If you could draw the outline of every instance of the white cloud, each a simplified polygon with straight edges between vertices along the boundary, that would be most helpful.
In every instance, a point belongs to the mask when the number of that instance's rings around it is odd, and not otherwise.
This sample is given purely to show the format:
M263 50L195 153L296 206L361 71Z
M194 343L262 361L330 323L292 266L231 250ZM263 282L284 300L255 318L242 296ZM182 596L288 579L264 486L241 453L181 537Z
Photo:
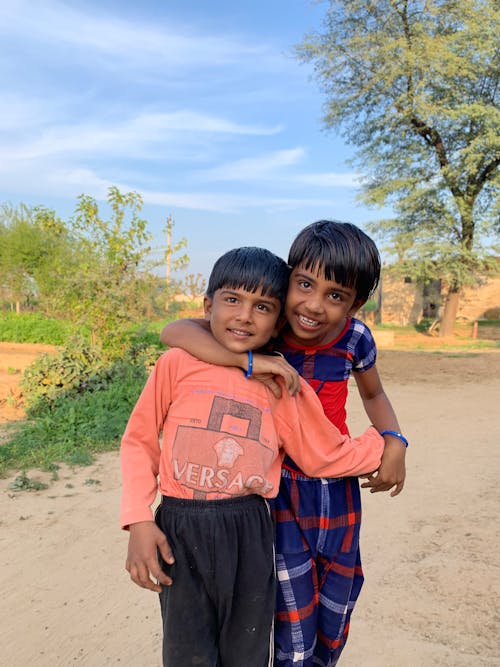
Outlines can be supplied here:
M122 192L135 191L140 193L145 203L187 210L239 214L246 210L259 209L288 211L304 206L331 206L331 200L309 197L293 197L287 196L279 197L222 192L150 190L140 187L136 183L118 178L111 180L101 176L94 170L66 164L47 163L36 161L28 161L14 173L7 165L0 163L0 172L3 186L10 191L22 193L25 182L30 182L30 201L42 196L44 202L53 197L70 199L74 202L77 196L84 193L94 197L99 200L105 200L109 186L116 185Z
M4 90L0 98L0 138L4 133L6 137L11 137L13 133L25 131L26 128L38 126L51 118L52 114L52 110L48 109L45 103L41 101L33 99L28 100L24 97L8 92Z
M270 210L290 210L305 206L331 206L331 200L320 200L315 198L273 197L268 197L256 195L250 195L218 193L142 191L143 198L146 203L162 205L168 207L175 207L183 209L199 210L223 213L239 213L243 210L248 209L262 208Z
M141 21L128 21L93 5L81 8L71 7L63 2L10 1L2 6L2 20L0 24L0 31L9 37L26 38L33 44L49 45L51 51L64 47L66 51L66 58L71 57L71 52L84 52L89 61L99 58L102 66L114 67L117 60L157 69L170 65L175 65L184 68L196 66L217 66L240 63L251 59L260 66L268 66L272 63L285 65L286 60L267 45L256 43L238 36L205 34L192 26L177 22L160 15L156 23Z
M250 158L246 158L226 163L208 170L201 172L201 177L207 180L220 181L238 181L259 180L265 178L280 169L298 164L306 154L304 148L293 148L291 149L277 151L260 156Z
M203 15L213 10L186 11L184 23L168 19L169 5L182 15L182 3L131 3L39 0L12 0L2 3L0 73L4 84L0 104L0 176L3 193L17 194L28 203L38 200L50 206L51 198L72 202L82 192L104 200L110 185L116 185L123 191L136 190L142 194L146 203L189 211L205 211L252 219L258 211L295 211L301 208L331 210L337 193L330 194L328 188L356 186L355 174L326 172L336 164L313 156L308 142L310 97L297 82L296 64L279 52L280 33L269 47L258 24L239 23L240 34L215 31L213 20L202 26ZM230 6L224 11L225 25L233 25ZM265 15L266 7L262 4L257 17ZM198 16L198 25L188 21Z
M281 184L285 183L322 188L341 187L358 187L360 183L360 177L355 173L320 172L316 173L292 173L289 168L300 165L308 153L303 147L289 149L276 151L255 157L242 159L226 163L216 167L199 172L199 176L204 180L213 182L220 181L252 182L267 181L272 178L273 182Z
M159 130L177 131L180 130L192 132L219 133L253 135L271 135L279 133L282 129L281 126L269 126L241 124L222 118L191 111L178 111L173 113L163 114L146 114L134 121L135 126L146 128L155 128Z
M78 159L91 156L95 159L100 157L111 158L115 157L163 159L179 158L179 154L189 155L198 144L207 142L205 136L226 135L268 136L278 133L281 128L261 125L239 123L228 119L187 110L168 113L141 113L129 119L118 121L106 118L94 123L77 120L72 124L56 124L43 128L37 127L37 116L28 112L23 117L22 110L28 106L19 104L10 115L0 110L0 118L10 120L11 126L17 123L18 137L9 133L0 147L4 158L16 162L66 154ZM176 153L168 153L168 147L179 149ZM19 136L30 137L20 141Z

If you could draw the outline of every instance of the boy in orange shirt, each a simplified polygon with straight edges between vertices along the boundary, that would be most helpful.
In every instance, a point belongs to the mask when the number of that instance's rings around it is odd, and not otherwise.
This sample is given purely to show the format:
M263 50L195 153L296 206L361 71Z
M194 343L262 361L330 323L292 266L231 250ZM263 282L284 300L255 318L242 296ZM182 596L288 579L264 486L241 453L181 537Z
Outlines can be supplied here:
M328 421L314 392L304 381L299 394L278 399L263 384L251 380L253 351L262 347L275 331L288 286L289 269L283 260L260 248L241 248L226 253L214 264L205 299L205 311L212 335L222 347L234 353L246 353L248 364L245 375L237 368L222 368L202 362L180 349L167 351L158 360L130 417L121 445L123 484L121 526L130 531L126 568L135 584L159 593L163 623L163 662L166 667L184 667L195 664L205 667L264 667L271 658L271 632L275 601L275 580L273 554L274 529L267 501L278 493L281 465L285 450L311 476L334 476L366 474L378 468L385 442L372 426L358 440L342 434ZM163 499L154 520L151 508L159 489Z
M380 258L376 245L364 232L352 224L323 220L307 226L297 236L290 249L288 261L291 273L285 308L287 322L273 345L316 392L328 419L347 435L346 404L349 377L355 378L368 417L385 438L387 444L379 471L362 485L373 492L390 491L393 496L401 492L404 484L406 439L401 433L395 413L381 383L376 366L376 346L368 327L353 316L377 287L380 273ZM351 615L363 582L359 545L361 506L359 482L355 476L316 479L309 476L292 456L287 455L283 463L280 490L273 506L276 523L276 557L278 588L275 624L275 667L310 667L318 665L336 666L347 639ZM223 351L197 321L179 320L166 326L160 340L169 345L177 345L208 361L241 367L245 362L244 356ZM255 371L282 375L294 391L298 387L284 359L258 355L254 361ZM267 377L268 386L273 386L272 378Z

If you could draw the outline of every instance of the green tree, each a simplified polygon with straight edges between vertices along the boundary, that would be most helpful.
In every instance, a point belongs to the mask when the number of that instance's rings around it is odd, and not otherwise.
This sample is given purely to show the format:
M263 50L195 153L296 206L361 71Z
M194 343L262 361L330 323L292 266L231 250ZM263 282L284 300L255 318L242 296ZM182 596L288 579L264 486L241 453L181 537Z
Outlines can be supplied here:
M54 265L56 256L60 249L59 234L54 227L44 226L43 221L50 218L55 222L55 217L53 213L39 207L31 208L23 204L13 207L4 203L0 208L0 284L7 299L16 304L16 312L20 312L23 305L40 298L40 276L49 272L49 268Z
M41 206L34 208L36 226L41 237L44 250L44 259L38 263L33 273L33 278L36 283L38 299L37 309L49 317L62 317L67 318L66 302L63 298L61 307L61 294L64 290L67 275L72 275L77 271L80 264L79 252L80 246L77 238L73 236L68 224L57 217L55 211Z
M68 224L75 249L68 268L60 270L60 287L57 291L58 307L68 313L73 320L84 322L90 327L94 342L110 341L136 319L143 317L150 287L149 273L154 267L148 261L151 235L147 228L147 221L140 216L142 208L142 197L136 192L122 193L114 186L109 188L107 201L110 212L109 220L101 215L97 201L88 195L83 194L79 197L74 217Z
M498 106L500 86L500 4L497 0L342 0L330 2L322 31L307 35L297 50L300 59L313 63L327 100L324 122L327 128L336 129L357 149L353 161L364 175L360 199L371 205L392 205L396 218L377 222L371 227L391 242L405 268L422 280L439 278L448 286L441 335L452 335L461 287L474 281L479 274L494 270L493 249L486 244L499 232L500 188L500 114Z
M90 329L93 342L108 346L135 322L152 315L160 294L164 304L167 296L180 282L169 279L168 283L157 275L166 258L168 267L175 271L185 267L189 261L188 255L179 252L187 246L187 240L172 241L174 222L169 218L167 222L168 247L161 260L151 260L150 235L146 220L141 217L142 199L138 192L121 193L117 187L109 187L105 216L94 197L84 194L79 197L73 217L67 222L60 220L53 211L42 207L0 205L0 293L6 301L16 305L19 312L22 305L36 298L37 309L50 317L62 317Z
M16 312L20 313L21 303L25 301L32 289L29 284L29 275L26 264L28 247L30 240L32 227L28 218L30 211L24 207L14 208L4 203L0 212L0 282L2 286L2 291L5 297L11 304L15 304Z

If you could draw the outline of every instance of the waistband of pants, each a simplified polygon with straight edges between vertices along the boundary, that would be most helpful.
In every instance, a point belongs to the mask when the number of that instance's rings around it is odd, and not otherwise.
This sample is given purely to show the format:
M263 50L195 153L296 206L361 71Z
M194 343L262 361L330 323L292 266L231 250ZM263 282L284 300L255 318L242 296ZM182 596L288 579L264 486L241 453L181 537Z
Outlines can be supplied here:
M246 509L250 509L253 507L262 507L262 505L268 507L268 501L260 495L254 494L232 497L225 499L216 499L210 500L177 498L169 496L162 496L160 508L196 512L232 510L240 512Z

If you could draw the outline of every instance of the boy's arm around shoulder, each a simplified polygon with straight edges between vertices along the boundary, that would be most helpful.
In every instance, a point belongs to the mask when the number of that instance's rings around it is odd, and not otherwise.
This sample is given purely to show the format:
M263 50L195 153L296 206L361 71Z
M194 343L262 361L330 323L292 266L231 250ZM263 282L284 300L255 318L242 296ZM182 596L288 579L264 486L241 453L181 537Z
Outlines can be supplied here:
M200 318L187 318L177 320L166 325L160 335L161 342L167 346L181 348L193 356L203 361L216 365L241 368L244 372L248 370L248 354L232 352L220 344L212 335L208 322ZM268 386L276 397L281 397L281 388L276 378L283 377L288 393L292 394L299 390L299 375L286 361L281 355L268 355L255 353L253 357L253 377L259 380Z
M212 336L208 321L201 318L187 318L177 320L166 325L160 335L160 341L167 346L181 348L193 356L207 363L223 366L233 366L247 370L247 354L232 352L223 346Z
M399 424L393 408L383 388L376 366L375 365L367 370L353 373L368 417L380 433L386 430L400 432ZM397 438L389 434L384 436L385 446L381 463L376 475L371 475L366 483L361 484L363 488L370 488L372 493L392 490L390 496L396 496L403 490L406 474L405 464L406 446Z
M313 389L301 378L301 391L293 397L285 393L281 399L275 403L274 412L280 423L279 430L283 448L307 475L315 477L340 477L368 474L379 468L385 441L374 427L369 427L361 436L354 438L342 434L326 417L320 402ZM286 425L283 429L283 420Z

